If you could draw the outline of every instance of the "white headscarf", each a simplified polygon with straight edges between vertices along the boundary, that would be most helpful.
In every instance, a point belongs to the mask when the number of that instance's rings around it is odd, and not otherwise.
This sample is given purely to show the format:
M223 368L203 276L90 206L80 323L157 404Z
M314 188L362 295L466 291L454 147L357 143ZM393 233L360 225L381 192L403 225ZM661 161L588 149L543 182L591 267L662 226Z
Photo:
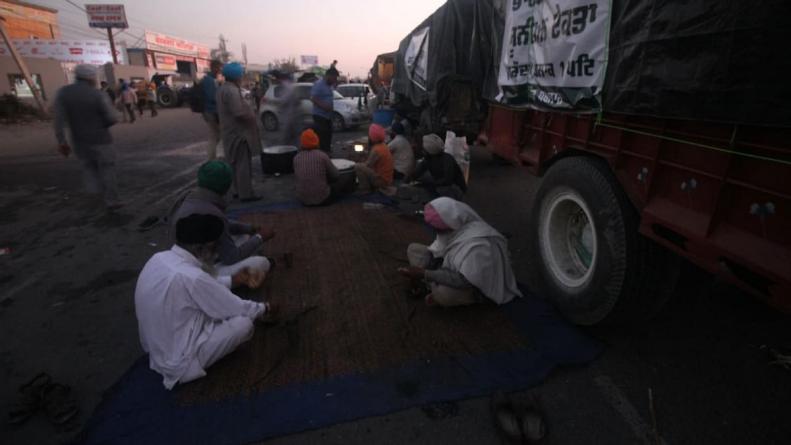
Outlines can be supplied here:
M74 71L75 73L75 78L83 80L96 80L97 76L97 71L95 67L91 65L85 64L81 64L76 66Z
M428 154L433 155L437 155L441 153L444 149L444 143L442 139L438 135L434 134L430 134L423 137L423 148Z
M443 197L430 202L429 205L435 209L443 221L452 231L438 234L436 239L429 249L435 257L444 257L443 266L460 273L487 297L499 305L510 302L513 298L522 296L517 286L511 265L506 239L502 235L489 225L468 205L452 199Z

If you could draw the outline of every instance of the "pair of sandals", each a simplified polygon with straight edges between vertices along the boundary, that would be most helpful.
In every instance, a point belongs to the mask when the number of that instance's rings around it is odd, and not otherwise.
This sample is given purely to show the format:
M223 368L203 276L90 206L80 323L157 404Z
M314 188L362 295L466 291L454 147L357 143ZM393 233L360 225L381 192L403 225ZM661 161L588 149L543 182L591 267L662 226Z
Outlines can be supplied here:
M547 429L537 401L533 399L528 402L516 402L501 392L497 392L491 399L491 409L495 426L501 437L510 443L527 444L538 444L546 437Z
M25 422L38 412L42 410L53 424L60 426L64 425L76 417L79 411L76 402L72 396L70 387L59 383L53 382L51 376L45 373L40 373L28 382L19 387L19 397L8 414L8 422L13 425L19 425Z

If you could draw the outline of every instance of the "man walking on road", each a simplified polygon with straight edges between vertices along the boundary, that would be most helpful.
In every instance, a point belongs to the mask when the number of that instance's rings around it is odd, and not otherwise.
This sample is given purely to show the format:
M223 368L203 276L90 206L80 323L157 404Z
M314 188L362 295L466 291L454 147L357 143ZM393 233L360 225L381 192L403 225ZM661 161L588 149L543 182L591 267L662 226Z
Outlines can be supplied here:
M339 73L334 65L326 71L325 76L314 84L311 91L311 101L313 105L312 113L314 122L314 128L319 136L321 150L330 155L331 151L333 130L332 119L334 111L334 92L333 88L337 81Z
M133 108L137 100L137 96L131 84L122 84L121 97L121 101L123 105L125 111L128 113L131 123L135 123L136 119Z
M233 189L243 203L261 199L254 195L252 183L252 171L251 158L253 153L260 153L261 149L256 118L254 112L247 102L243 99L240 87L244 71L242 65L234 62L224 66L222 72L226 80L220 88L217 95L217 107L223 144L227 161L233 167Z
M122 78L118 80L118 86L113 89L113 103L115 106L115 108L121 116L122 122L127 123L128 121L128 117L124 103L123 97L123 93L126 89L126 85L125 80Z
M210 66L210 72L205 75L201 81L199 90L203 95L203 117L209 129L210 135L208 143L208 160L212 160L216 158L216 151L220 135L220 126L218 114L216 97L217 95L217 78L222 70L223 66L222 62L218 60L212 60Z
M158 114L156 107L157 100L156 85L154 82L150 82L146 88L147 96L147 101L148 107L151 113L151 117L156 117Z
M113 90L108 84L107 82L103 81L101 83L101 91L105 92L110 100L111 104L115 104L116 98L116 94Z
M106 93L96 89L97 77L96 69L90 65L78 65L75 70L76 82L59 90L54 103L55 115L55 132L61 154L66 157L70 155L73 145L74 153L83 165L83 171L86 188L89 193L103 193L105 204L109 210L115 210L121 207L116 184L115 163L116 155L109 128L119 121ZM65 134L66 126L70 129L72 144L68 143Z

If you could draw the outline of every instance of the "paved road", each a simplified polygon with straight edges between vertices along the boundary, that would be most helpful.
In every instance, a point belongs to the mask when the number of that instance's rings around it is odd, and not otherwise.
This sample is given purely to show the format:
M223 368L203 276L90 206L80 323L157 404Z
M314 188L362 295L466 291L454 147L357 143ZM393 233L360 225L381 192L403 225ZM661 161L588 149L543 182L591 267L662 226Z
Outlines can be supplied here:
M11 246L13 253L0 258L0 410L7 410L17 385L43 369L76 389L84 421L108 389L140 354L132 297L136 275L151 254L168 246L164 230L138 233L134 226L148 214L161 214L180 191L192 186L195 167L203 160L206 131L201 120L186 109L164 111L158 118L113 128L120 154L119 183L129 204L119 217L108 217L81 194L78 163L57 157L48 125L0 128L0 247ZM516 397L537 397L545 409L550 429L546 444L613 443L654 443L647 398L649 387L654 393L657 426L661 443L787 443L791 433L791 372L770 365L762 345L791 346L791 321L731 288L691 269L687 271L674 300L656 321L628 329L589 329L589 333L605 342L606 352L588 367L559 370L540 386ZM328 443L499 443L491 423L487 397L455 403L446 418L426 414L429 410L415 409L274 440L277 444ZM526 247L523 223L538 183L517 168L496 163L484 152L475 152L470 201L480 213L502 231L513 235L510 243L518 276L525 281L525 265L535 259ZM58 431L39 417L20 428L0 427L0 443L62 443L72 434ZM273 203L294 195L291 179L256 176L257 190ZM361 133L345 133L340 139L357 138Z

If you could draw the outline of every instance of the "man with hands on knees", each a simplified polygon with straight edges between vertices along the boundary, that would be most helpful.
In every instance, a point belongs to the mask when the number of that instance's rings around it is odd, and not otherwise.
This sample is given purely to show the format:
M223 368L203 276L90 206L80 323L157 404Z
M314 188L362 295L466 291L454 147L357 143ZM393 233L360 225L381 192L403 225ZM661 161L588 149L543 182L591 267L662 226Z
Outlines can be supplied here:
M138 279L135 292L135 308L142 348L149 354L150 368L163 376L163 385L170 390L178 383L185 383L205 376L208 368L252 337L255 321L277 312L276 306L268 302L260 303L239 298L230 291L232 287L247 286L251 288L259 287L264 277L254 268L242 268L229 276L221 276L215 266L218 255L218 242L224 230L223 221L215 215L193 214L179 220L176 224L176 244L169 250L155 254L145 265Z
M259 255L265 242L275 237L275 233L271 228L243 223L229 218L224 213L227 206L226 196L232 185L232 169L230 165L217 159L203 164L198 170L198 188L190 192L174 206L175 210L171 215L171 233L175 233L175 226L181 218L194 214L207 214L216 216L223 221L224 229L218 241L218 268L220 275L229 276L245 268L251 268L264 275L268 272L271 264L270 260Z

